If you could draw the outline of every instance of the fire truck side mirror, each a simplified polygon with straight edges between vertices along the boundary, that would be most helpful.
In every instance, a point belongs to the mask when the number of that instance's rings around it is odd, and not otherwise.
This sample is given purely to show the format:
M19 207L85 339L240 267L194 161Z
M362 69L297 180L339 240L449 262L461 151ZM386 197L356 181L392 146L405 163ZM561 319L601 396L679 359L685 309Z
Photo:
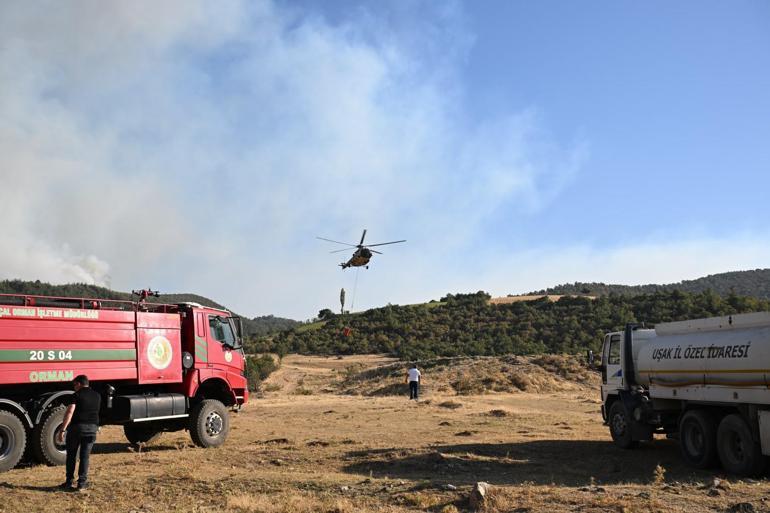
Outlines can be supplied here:
M229 318L230 321L234 321L229 324L232 326L235 332L235 342L231 349L234 350L240 350L243 346L243 323L241 317L234 316ZM221 322L227 323L228 319L221 316Z

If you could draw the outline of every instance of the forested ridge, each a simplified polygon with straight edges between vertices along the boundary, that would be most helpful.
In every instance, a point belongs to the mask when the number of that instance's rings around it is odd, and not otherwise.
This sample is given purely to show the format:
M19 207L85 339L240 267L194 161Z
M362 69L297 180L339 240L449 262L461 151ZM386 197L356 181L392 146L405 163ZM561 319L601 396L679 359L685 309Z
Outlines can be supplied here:
M755 297L765 299L770 299L770 269L759 269L755 270L730 272L711 275L693 280L686 280L676 283L659 285L653 284L633 286L590 282L592 283L577 282L570 284L565 284L535 292L537 294L571 295L575 294L596 296L612 294L625 295L652 294L652 293L677 290L692 293L697 293L709 290L723 296L733 293L738 295Z
M604 333L622 329L629 321L651 325L662 322L766 310L770 310L770 301L731 294L724 297L709 290L695 294L675 290L630 296L612 294L594 299L583 297L564 297L554 303L546 298L498 305L489 303L490 296L484 293L448 295L439 302L407 306L387 306L352 315L335 315L326 310L322 312L327 320L274 335L249 340L249 349L256 352L272 351L277 353L338 354L386 353L407 359L443 356L558 353L579 353L588 349L599 350ZM345 328L349 328L349 336L344 335Z
M244 330L247 336L247 349L252 352L323 354L351 354L386 353L403 358L422 358L442 356L559 353L578 353L588 349L598 350L604 332L622 329L626 322L644 322L650 325L662 322L754 311L770 310L770 269L719 274L671 285L628 286L582 283L554 287L540 293L588 295L599 297L564 297L555 302L545 299L490 305L487 293L446 295L442 300L419 305L402 306L390 305L351 315L337 316L328 309L319 312L320 322L308 324L272 316L244 319ZM53 285L38 281L0 280L0 293L10 293L129 300L130 294L88 284ZM218 308L226 307L205 297L193 294L164 294L152 301L172 303L190 301ZM342 335L345 328L349 328L349 336Z
M0 293L11 294L22 294L48 296L85 298L92 299L134 300L138 299L129 292L122 292L99 286L81 283L54 285L40 281L2 280L0 284ZM248 336L262 336L282 330L288 329L300 323L290 319L285 319L269 315L251 319L243 317L244 332ZM173 304L187 302L192 302L219 309L229 310L226 307L206 297L195 294L161 294L159 298L153 297L147 299L151 302Z

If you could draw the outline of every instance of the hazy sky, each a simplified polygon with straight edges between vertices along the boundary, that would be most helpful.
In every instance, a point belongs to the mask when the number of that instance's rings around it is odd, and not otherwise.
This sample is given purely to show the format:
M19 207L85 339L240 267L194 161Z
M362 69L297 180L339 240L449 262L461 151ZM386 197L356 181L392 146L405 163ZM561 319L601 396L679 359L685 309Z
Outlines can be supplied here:
M763 1L485 1L481 2L233 1L18 1L0 2L0 277L103 284L122 290L149 286L168 292L197 292L250 316L270 314L306 319L326 307L338 309L339 288L345 287L354 309L425 301L457 292L521 293L575 280L633 284L678 281L713 273L770 266L770 54L770 3ZM366 227L369 243L408 238L405 244L384 247L368 270L338 269L348 253L328 254L338 247L316 240L316 236L355 242Z

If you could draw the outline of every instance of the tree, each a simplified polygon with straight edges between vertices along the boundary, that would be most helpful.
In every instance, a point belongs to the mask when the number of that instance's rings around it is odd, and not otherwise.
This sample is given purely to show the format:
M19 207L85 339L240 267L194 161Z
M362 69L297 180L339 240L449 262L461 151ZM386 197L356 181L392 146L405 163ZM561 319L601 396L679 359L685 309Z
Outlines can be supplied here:
M326 308L319 311L318 318L321 320L329 320L333 319L336 315L333 311L327 308Z

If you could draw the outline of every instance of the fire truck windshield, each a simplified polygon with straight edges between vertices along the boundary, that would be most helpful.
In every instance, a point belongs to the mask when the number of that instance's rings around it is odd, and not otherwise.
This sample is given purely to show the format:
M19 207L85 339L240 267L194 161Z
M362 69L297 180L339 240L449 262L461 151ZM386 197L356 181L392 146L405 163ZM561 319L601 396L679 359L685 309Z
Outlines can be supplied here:
M237 340L230 324L226 318L210 315L209 320L210 330L213 337L225 346L234 349L238 348Z

